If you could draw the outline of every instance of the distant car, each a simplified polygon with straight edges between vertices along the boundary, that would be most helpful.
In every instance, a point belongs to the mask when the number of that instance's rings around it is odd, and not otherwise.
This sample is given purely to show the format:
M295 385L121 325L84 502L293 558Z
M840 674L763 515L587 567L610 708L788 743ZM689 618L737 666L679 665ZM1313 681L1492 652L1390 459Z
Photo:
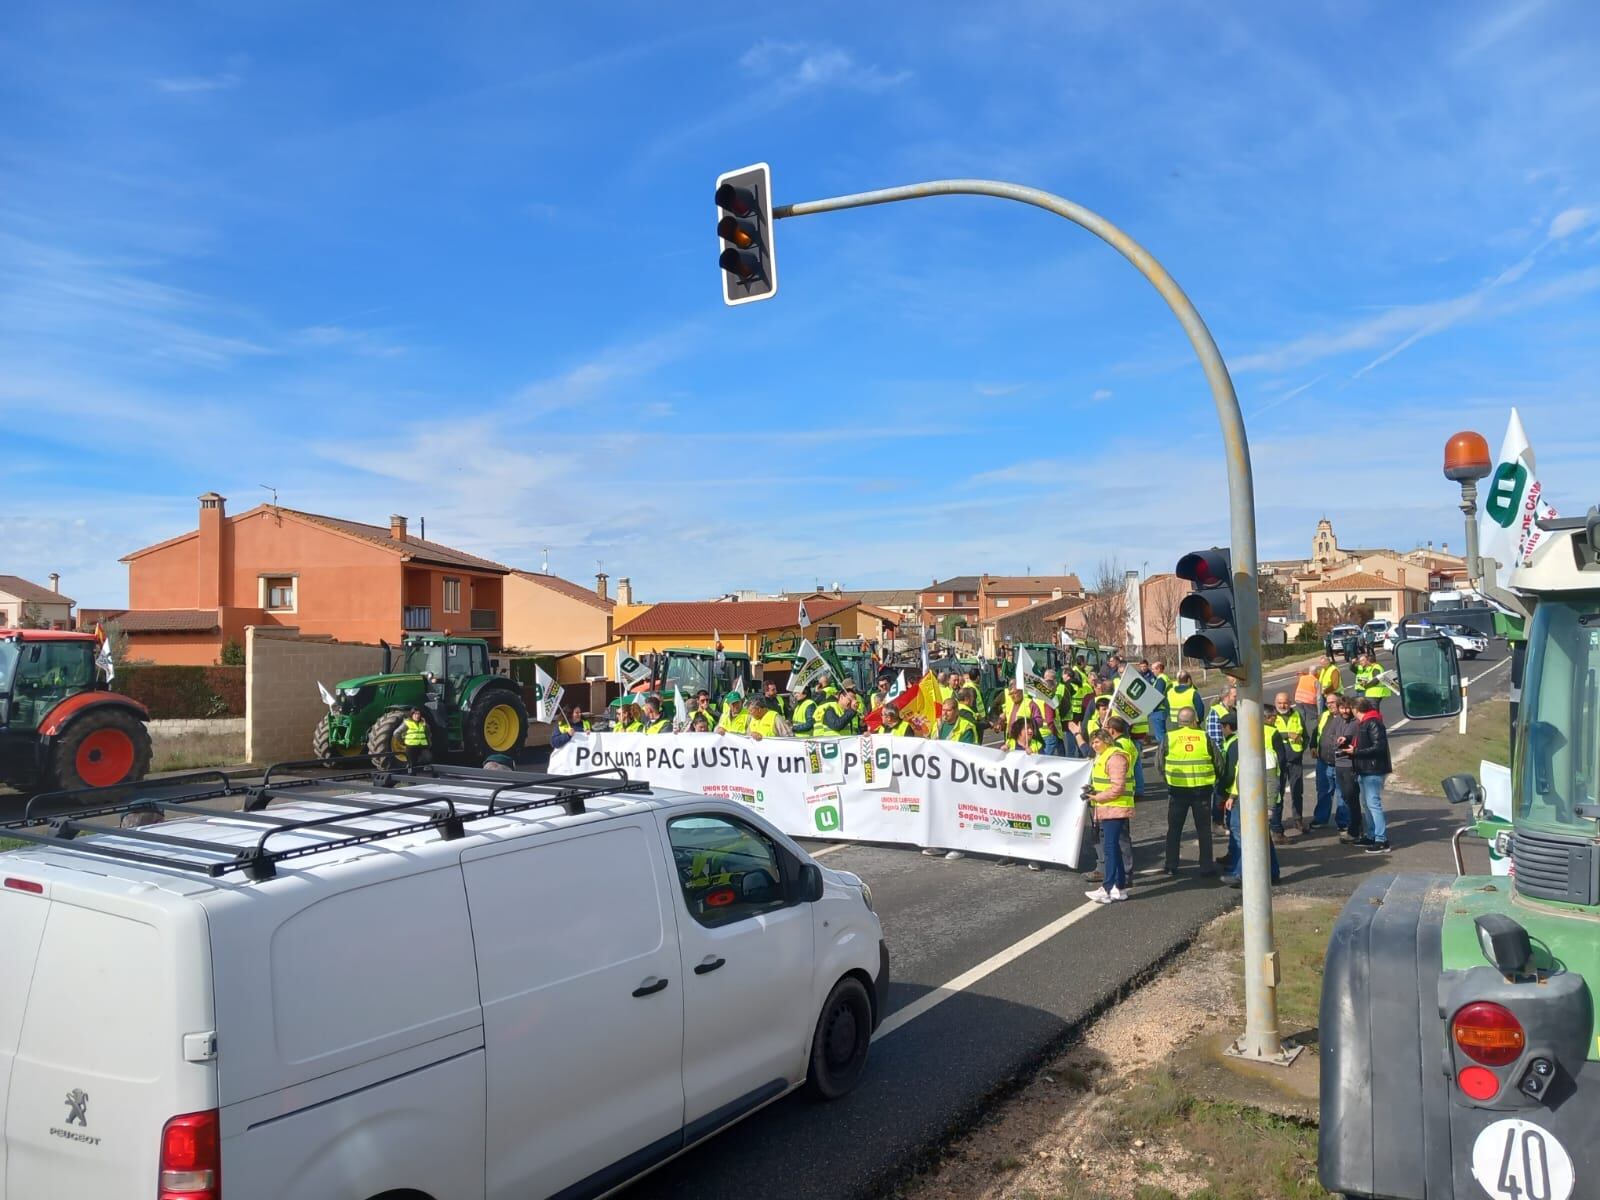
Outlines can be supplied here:
M1459 654L1465 659L1475 659L1488 648L1488 639L1476 631L1453 625L1435 627L1438 633L1448 637L1455 645Z
M1368 621L1362 626L1366 647L1369 653L1375 653L1380 647L1384 647L1384 640L1394 627L1394 622L1381 618Z

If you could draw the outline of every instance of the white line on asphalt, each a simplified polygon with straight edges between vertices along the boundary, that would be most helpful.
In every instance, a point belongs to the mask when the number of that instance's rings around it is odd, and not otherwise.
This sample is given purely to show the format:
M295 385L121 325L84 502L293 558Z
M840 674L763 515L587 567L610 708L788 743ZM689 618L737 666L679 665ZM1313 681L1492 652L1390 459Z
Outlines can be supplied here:
M1475 676L1469 677L1465 682L1464 686L1469 689L1472 685L1481 681L1501 666L1508 664L1511 661L1509 655ZM1390 727L1390 732L1396 731L1411 723L1411 718L1403 718Z
M1067 929L1102 906L1091 900L1076 908L933 990L886 1018L871 1039L877 1041L919 1017Z
M817 850L810 852L812 858L821 857L831 854L849 847L850 843L837 843L829 845Z

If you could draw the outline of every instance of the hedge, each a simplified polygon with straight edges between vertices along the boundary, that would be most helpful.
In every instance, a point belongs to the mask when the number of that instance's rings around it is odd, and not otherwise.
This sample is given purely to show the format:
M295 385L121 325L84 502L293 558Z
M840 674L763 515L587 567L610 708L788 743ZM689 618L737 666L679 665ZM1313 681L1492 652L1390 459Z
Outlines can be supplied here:
M1262 647L1264 661L1273 661L1319 653L1323 648L1321 641L1296 641Z
M245 715L245 667L239 666L126 665L117 671L113 688L146 705L153 719L236 717Z

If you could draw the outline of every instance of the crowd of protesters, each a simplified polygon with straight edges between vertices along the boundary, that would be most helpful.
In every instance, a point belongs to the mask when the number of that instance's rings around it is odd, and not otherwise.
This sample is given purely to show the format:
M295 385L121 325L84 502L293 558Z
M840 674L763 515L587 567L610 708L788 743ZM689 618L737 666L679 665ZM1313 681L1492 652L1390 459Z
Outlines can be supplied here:
M703 689L694 696L684 730L733 736L835 738L876 730L885 736L930 738L976 745L986 742L1010 752L1093 759L1091 778L1082 795L1094 819L1083 855L1093 900L1108 903L1126 899L1132 872L1131 820L1135 802L1147 794L1145 754L1167 790L1164 875L1179 873L1182 835L1192 824L1198 847L1198 871L1237 887L1240 881L1237 690L1230 684L1208 705L1187 670L1169 676L1161 660L1136 661L1137 674L1162 697L1152 712L1131 723L1111 712L1111 701L1128 664L1114 653L1097 670L1083 657L1042 675L1042 688L1008 687L997 701L985 696L977 669L937 671L937 721L902 713L889 672L883 672L873 693L861 696L851 680L836 688L826 674L794 696L765 681L759 694L727 693L719 704ZM1263 718L1273 882L1280 877L1276 850L1290 839L1336 826L1339 840L1378 855L1390 852L1382 789L1392 766L1381 703L1393 693L1371 656L1360 656L1349 689L1330 654L1300 670L1292 691L1279 691ZM620 702L613 729L655 735L675 728L654 696ZM591 725L580 707L558 715L555 734L563 741ZM1305 819L1307 753L1312 765L1311 816ZM928 847L923 853L958 860L963 852ZM1216 858L1215 843L1224 838L1224 853Z

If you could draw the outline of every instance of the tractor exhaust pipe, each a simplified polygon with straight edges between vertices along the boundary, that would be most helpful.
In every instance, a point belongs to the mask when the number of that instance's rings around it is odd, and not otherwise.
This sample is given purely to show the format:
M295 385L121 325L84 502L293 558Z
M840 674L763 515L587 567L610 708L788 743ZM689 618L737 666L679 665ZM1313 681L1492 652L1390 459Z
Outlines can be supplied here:
M392 673L392 648L386 640L380 638L380 645L382 648L382 669L381 673L385 675Z

